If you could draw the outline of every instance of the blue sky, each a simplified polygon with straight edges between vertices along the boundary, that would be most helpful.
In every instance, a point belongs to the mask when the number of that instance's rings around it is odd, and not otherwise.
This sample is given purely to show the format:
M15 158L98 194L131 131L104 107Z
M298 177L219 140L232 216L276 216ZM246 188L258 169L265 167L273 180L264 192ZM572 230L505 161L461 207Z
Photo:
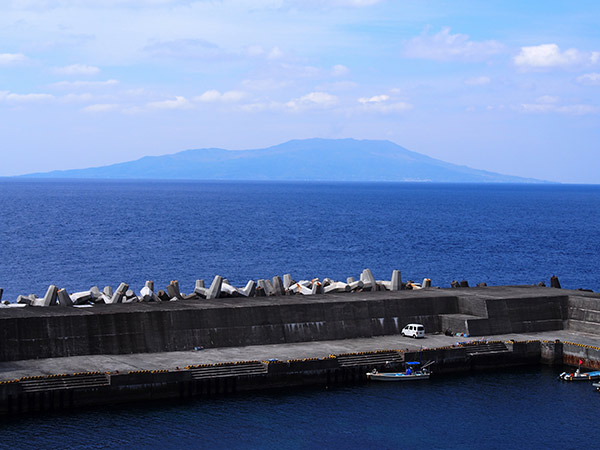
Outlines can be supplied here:
M0 176L48 170L97 166L192 148L215 147L234 149L258 148L300 138L321 137L329 138L388 139L415 151L453 163L514 175L577 183L598 183L600 166L600 1L531 1L277 0L8 0L0 3Z

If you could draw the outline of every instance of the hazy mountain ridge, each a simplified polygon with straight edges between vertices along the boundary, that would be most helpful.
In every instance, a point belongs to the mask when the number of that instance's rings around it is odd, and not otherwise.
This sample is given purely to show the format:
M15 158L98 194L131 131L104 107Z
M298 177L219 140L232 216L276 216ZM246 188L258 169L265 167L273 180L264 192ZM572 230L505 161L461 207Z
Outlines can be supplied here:
M316 139L295 140L263 149L243 150L228 150L213 148L187 150L172 154L157 156L147 156L133 161L98 167L29 174L23 176L41 178L138 179L180 179L225 180L328 181L420 181L443 182L500 182L529 183L544 182L539 180L499 174L444 162L416 152L411 151L389 141L342 139Z

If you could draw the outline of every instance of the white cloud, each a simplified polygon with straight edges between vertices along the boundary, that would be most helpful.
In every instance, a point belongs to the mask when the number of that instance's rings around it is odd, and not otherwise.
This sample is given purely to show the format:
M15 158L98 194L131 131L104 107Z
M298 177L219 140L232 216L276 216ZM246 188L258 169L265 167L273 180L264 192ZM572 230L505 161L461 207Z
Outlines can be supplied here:
M378 95L370 97L363 97L358 99L358 103L359 102L363 104L372 103L380 103L389 100L390 96L383 94L382 95Z
M280 49L279 47L275 47L271 49L267 56L268 59L276 59L280 58L284 56L284 54Z
M217 90L212 89L214 90L209 90L204 92L203 94L199 96L194 98L195 101L208 102L212 102L220 100L221 96L221 93Z
M93 104L82 108L82 111L88 113L105 112L109 112L117 109L120 106L117 104L112 104L104 103L102 104Z
M70 76L77 75L94 75L100 72L100 70L98 67L84 64L75 64L67 66L53 68L53 72L58 74Z
M476 86L485 85L489 84L491 81L490 77L484 76L479 76L477 77L472 77L465 79L464 83L467 85Z
M0 101L5 101L8 103L33 103L49 101L56 99L52 94L37 93L21 94L12 93L8 91L0 91Z
M287 102L286 105L289 109L295 110L313 108L326 108L330 107L334 105L338 102L338 98L336 96L329 94L325 92L312 92L299 98L293 99Z
M228 91L224 93L223 94L221 98L221 99L226 102L236 102L246 97L246 93L241 91Z
M346 8L357 8L373 6L386 1L387 0L287 0L283 3L289 6L303 8L329 8L333 7Z
M538 97L536 100L537 103L546 104L553 104L558 103L559 99L559 98L555 96L545 95L544 96Z
M280 111L285 109L285 105L279 102L271 101L260 101L256 102L250 103L240 105L236 108L242 111L249 112L276 111Z
M249 112L276 111L301 111L313 109L324 109L332 107L338 103L339 98L326 92L316 91L307 94L301 97L292 99L284 103L277 101L262 100L251 103L243 104L238 107L239 110Z
M381 3L386 0L332 0L331 3L336 6L362 7L371 6Z
M194 101L205 102L215 102L219 101L226 102L237 102L246 97L246 93L241 91L228 91L224 93L219 92L218 90L213 89L204 92L203 94L194 98Z
M598 107L590 105L584 104L575 104L573 105L568 105L562 106L557 108L557 112L565 114L579 115L592 114L597 113L600 111Z
M184 6L195 3L193 0L7 0L8 7L17 10L47 10L57 8L70 8L85 7L103 9L119 7L136 8L157 8L163 6ZM234 1L222 1L222 3L230 4L238 9L245 6L252 10L264 9L269 10L300 8L306 9L334 7L343 8L359 8L373 6L382 3L388 0L259 0L238 0Z
M142 88L131 88L133 89L128 89L122 92L125 94L125 95L137 97L141 96L146 95L147 92L146 89Z
M256 45L251 45L247 47L246 48L246 54L251 57L256 57L264 55L265 52L262 46Z
M346 66L339 64L335 65L334 65L332 69L332 75L335 76L341 76L346 75L349 71L349 70Z
M274 101L259 101L251 103L240 105L236 108L242 111L249 112L275 111L280 111L285 110L286 106L282 103Z
M577 77L576 81L580 83L586 85L600 85L600 73L588 73Z
M413 109L413 105L409 103L401 101L390 101L390 96L385 94L381 94L370 97L363 97L356 99L361 105L358 110L363 112L386 113L391 113L404 112Z
M297 77L314 77L320 75L321 71L318 67L306 65L307 66L298 65L294 65L285 63L281 64L281 68L289 72L292 76Z
M189 101L182 96L176 96L175 99L169 100L150 102L146 105L150 109L166 109L171 110L182 109L186 109L190 107Z
M433 35L428 34L427 30L420 35L411 39L405 44L404 55L411 58L429 59L440 61L462 60L469 61L477 61L485 59L504 50L504 46L498 42L493 40L483 41L474 41L470 40L468 35L462 34L450 34L450 28L445 27L439 32Z
M71 81L62 81L51 84L50 86L56 88L65 89L98 88L114 86L120 83L114 79L110 79L105 81Z
M144 6L155 6L182 3L182 0L8 0L10 7L17 10L30 10L49 9L63 7L96 7L105 8L123 6L129 7Z
M413 105L409 103L399 101L401 102L371 102L365 103L361 106L361 110L368 112L381 113L394 113L405 112L413 109Z
M269 50L260 45L248 45L239 50L225 50L210 42L199 40L184 39L186 40L173 41L166 43L160 43L160 54L171 56L179 56L183 58L197 57L207 59L207 58L218 59L238 59L243 57L258 58L263 58L271 60L279 59L284 57L285 53L277 46L273 47ZM153 53L158 54L156 50L157 44L154 44L146 48L153 51Z
M562 105L558 104L558 98L549 96L544 96L537 99L536 103L526 104L522 104L517 108L521 111L527 113L554 113L570 115L581 115L598 113L600 109L596 106L584 104L580 104Z
M517 66L525 68L539 68L562 67L587 64L593 64L597 63L600 56L600 52L586 52L571 48L562 52L557 44L543 44L542 45L521 47L520 52L512 59Z
M93 98L92 94L88 93L77 94L71 93L60 97L61 101L66 103L85 102L89 102Z
M20 53L12 54L14 53L0 53L0 66L5 66L16 65L24 63L27 61L27 57Z

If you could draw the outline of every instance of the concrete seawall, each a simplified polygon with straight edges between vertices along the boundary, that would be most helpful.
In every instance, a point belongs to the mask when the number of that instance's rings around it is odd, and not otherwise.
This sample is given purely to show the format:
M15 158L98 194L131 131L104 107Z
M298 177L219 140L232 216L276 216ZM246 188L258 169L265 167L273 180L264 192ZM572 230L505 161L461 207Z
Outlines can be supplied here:
M175 369L149 370L133 370L126 373L108 372L94 372L25 377L0 382L0 416L60 410L69 410L94 406L154 400L199 398L238 392L279 388L304 385L327 386L367 382L365 373L375 368L379 370L396 370L402 367L404 361L433 361L432 370L437 375L477 370L483 370L541 364L562 364L576 358L586 357L585 364L591 366L600 364L600 348L568 342L535 340L531 341L483 341L417 351L385 350L330 355L322 358L311 357L281 361L238 361L226 363L194 365Z
M249 390L306 385L332 386L337 384L366 382L365 372L373 370L397 370L407 360L435 361L431 369L437 374L536 364L558 365L583 363L583 367L600 369L600 294L530 286L492 287L337 293L323 295L204 299L149 303L99 305L82 308L46 307L0 308L0 414L13 414L160 399L182 399ZM415 322L425 324L427 338L422 342L397 336L405 325ZM481 341L464 342L465 336L489 336ZM381 345L385 342L394 344L393 349Z
M452 331L477 336L569 329L595 333L600 331L600 294L527 286L455 289L426 289L415 291L394 291L317 295L307 297L293 296L218 299L197 301L185 300L175 302L101 305L90 308L0 308L0 361L63 357L81 355L147 353L188 350L198 347L214 348L344 339L399 334L403 326L412 322L423 323L428 333Z
M244 299L227 299L128 305L104 305L86 309L28 308L0 311L0 361L94 354L121 354L189 350L197 346L209 348L341 339L392 334L398 334L406 322L421 322L430 330L440 330L440 316L457 312L456 298L433 291L415 298L390 297L387 292L364 293L344 296L332 294L311 297L309 301L302 297L279 297Z

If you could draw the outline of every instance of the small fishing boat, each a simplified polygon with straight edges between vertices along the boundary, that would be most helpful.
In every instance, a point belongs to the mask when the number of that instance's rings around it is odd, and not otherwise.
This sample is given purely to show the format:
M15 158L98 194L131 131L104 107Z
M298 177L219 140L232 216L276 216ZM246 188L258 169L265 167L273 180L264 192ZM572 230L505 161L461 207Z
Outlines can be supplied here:
M600 371L585 372L581 372L580 367L576 371L571 373L567 372L564 372L559 375L559 379L563 381L581 381L600 380Z
M405 363L406 369L404 372L378 372L375 368L373 371L366 373L367 379L375 381L412 381L430 379L431 372L426 368L434 362L432 361L420 367L421 362L409 362Z
M592 386L595 387L600 393L600 383L593 383Z
M559 375L559 378L564 381L583 381L600 380L600 371L586 372L581 372L575 371L574 373L570 373L564 372Z

